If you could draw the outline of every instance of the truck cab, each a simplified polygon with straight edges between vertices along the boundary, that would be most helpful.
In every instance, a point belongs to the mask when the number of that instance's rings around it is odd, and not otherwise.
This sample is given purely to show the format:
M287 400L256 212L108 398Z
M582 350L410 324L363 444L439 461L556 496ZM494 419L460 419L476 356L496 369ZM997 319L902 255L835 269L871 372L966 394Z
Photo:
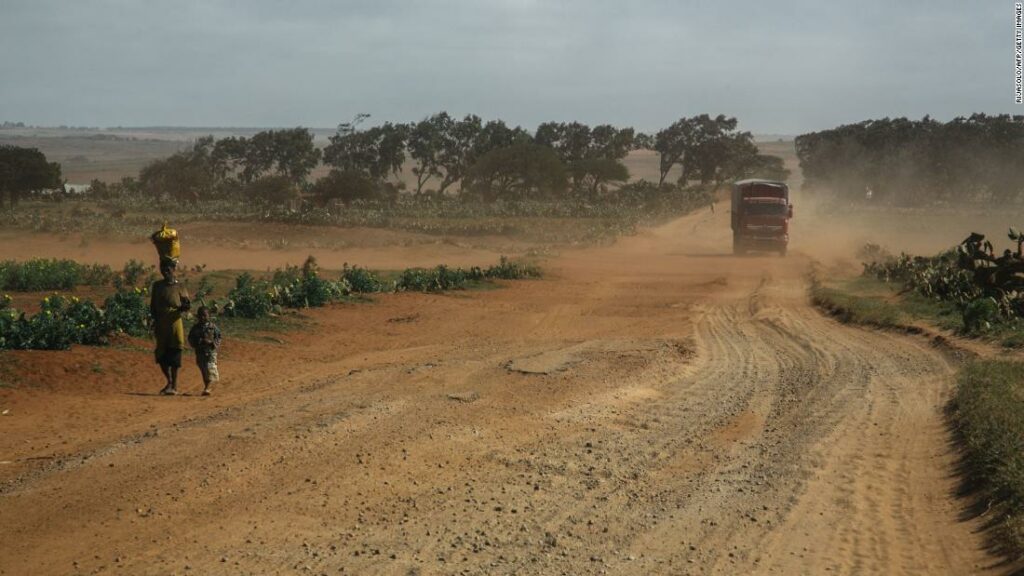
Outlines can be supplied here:
M793 207L790 201L789 188L784 182L756 179L736 181L732 186L731 205L731 225L733 233L733 246L734 254L740 255L750 251L775 251L783 255L787 253L789 238L789 222L793 215Z

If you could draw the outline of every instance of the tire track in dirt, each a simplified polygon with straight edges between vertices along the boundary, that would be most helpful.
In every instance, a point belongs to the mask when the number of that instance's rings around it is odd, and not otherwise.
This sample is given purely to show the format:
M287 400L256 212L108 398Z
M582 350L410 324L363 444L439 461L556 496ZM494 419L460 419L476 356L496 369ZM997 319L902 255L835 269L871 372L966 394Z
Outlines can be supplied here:
M772 423L745 446L738 446L729 452L743 472L730 465L721 466L703 481L736 489L727 501L710 498L715 515L746 517L751 522L717 520L697 541L698 562L708 573L825 573L945 574L977 573L989 564L970 523L959 522L961 504L952 499L957 483L951 476L954 458L940 414L950 389L951 368L939 353L907 339L840 326L804 308L767 306L754 312L747 330L738 329L734 318L721 324L737 340L746 341L751 348L772 351L778 362L756 362L773 369L774 375L760 382L770 388L771 408L763 421ZM730 362L735 359L735 348L707 351ZM766 478L768 490L760 490L756 478ZM696 505L707 511L708 501Z

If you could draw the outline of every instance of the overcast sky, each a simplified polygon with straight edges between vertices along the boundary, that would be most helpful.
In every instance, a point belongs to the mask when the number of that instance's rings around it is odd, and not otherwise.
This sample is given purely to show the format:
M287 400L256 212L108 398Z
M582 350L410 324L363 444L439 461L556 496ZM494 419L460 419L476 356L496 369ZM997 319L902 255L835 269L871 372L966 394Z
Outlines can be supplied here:
M412 121L439 110L501 119L531 128L546 120L574 120L658 129L681 117L707 112L737 116L741 128L759 133L797 133L880 116L933 116L943 120L973 112L1024 113L1024 107L1013 104L1013 2L1003 0L894 2L890 0L843 2L804 0L733 2L670 0L392 0L343 1L211 0L198 1L0 0L0 119L42 125L137 126L333 126L365 111L375 120Z

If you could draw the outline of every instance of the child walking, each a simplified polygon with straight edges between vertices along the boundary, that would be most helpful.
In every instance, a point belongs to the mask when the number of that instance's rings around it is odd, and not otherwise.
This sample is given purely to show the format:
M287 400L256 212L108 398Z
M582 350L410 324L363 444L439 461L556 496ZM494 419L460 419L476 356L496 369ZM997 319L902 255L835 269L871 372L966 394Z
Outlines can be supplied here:
M217 351L221 343L222 336L220 330L210 319L209 309L205 306L201 306L197 312L197 322L190 330L188 338L189 343L195 352L197 364L201 372L204 384L202 395L207 396L211 394L210 384L219 380L219 373L217 363Z

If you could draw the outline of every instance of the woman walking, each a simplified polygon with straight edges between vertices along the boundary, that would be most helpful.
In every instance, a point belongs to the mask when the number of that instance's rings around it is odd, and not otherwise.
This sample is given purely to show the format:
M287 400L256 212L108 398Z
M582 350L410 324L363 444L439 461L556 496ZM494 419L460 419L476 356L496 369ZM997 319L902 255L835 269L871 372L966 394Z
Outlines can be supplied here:
M165 257L161 258L160 271L163 279L156 282L151 286L151 314L153 319L154 335L156 340L155 359L160 366L167 383L160 393L164 395L176 395L178 371L181 365L182 352L185 347L185 334L182 321L182 314L190 309L190 300L187 290L176 278L177 259Z

